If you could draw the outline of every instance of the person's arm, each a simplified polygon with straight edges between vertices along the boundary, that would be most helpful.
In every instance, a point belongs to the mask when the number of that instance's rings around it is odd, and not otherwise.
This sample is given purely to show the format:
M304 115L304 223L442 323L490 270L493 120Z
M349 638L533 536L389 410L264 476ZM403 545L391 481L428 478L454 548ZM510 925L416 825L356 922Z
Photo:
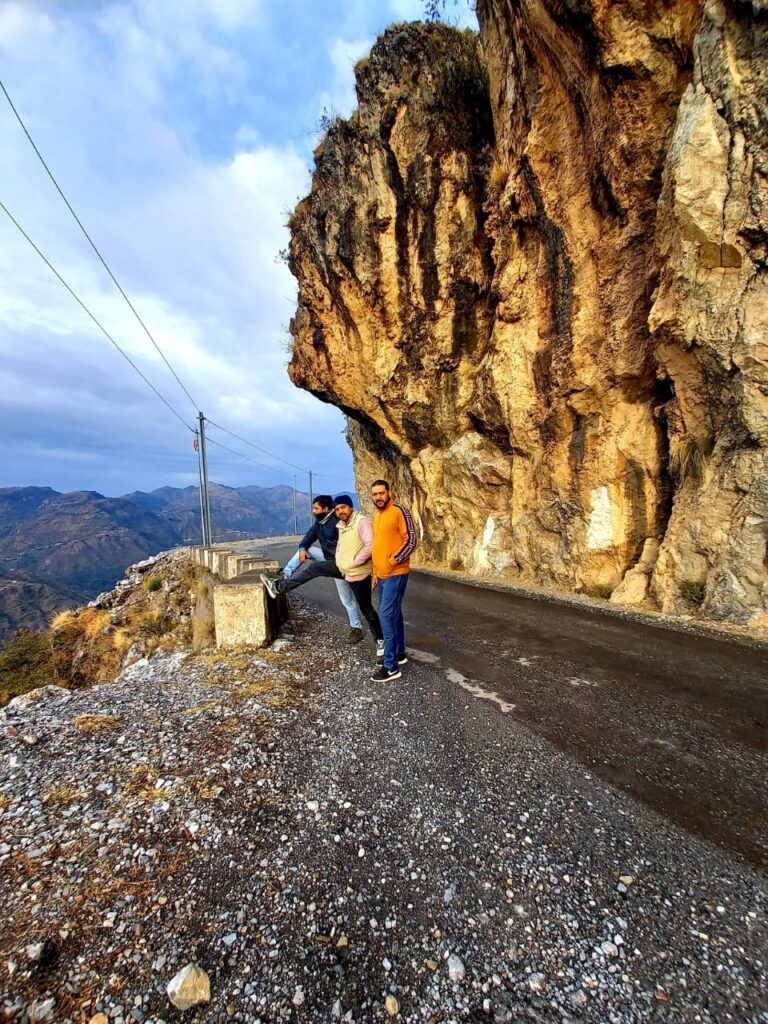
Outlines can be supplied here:
M314 543L318 541L318 525L316 521L310 528L304 536L299 546L299 552L308 552L312 545Z
M363 546L353 560L353 565L362 565L369 561L371 557L373 542L373 527L371 521L366 518L361 518L358 524L358 535L363 542Z
M409 510L404 506L396 503L396 506L399 510L401 514L401 519L398 527L398 531L404 543L402 547L395 554L388 556L388 562L392 565L398 565L408 559L417 545L417 536L414 522Z

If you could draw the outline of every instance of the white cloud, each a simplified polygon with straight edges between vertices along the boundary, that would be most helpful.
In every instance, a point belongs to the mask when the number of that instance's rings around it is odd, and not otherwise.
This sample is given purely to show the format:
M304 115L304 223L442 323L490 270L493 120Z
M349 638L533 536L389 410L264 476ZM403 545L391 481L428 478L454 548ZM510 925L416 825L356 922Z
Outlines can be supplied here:
M320 113L325 109L329 116L349 117L357 104L355 88L354 67L357 61L368 54L374 42L372 36L351 40L338 38L333 41L328 50L333 76L331 88L322 93Z
M59 181L155 337L207 415L289 460L336 474L339 487L351 484L350 457L341 435L341 414L293 387L285 371L285 328L295 308L295 281L275 255L289 243L285 217L308 188L309 130L324 107L347 116L355 105L353 67L392 17L421 16L420 4L394 0L389 8L353 0L330 0L321 10L314 0L289 0L281 7L258 0L107 0L98 4L0 0L0 58L3 80ZM0 213L0 427L12 440L0 484L51 482L55 486L127 489L154 486L194 472L187 435L115 351ZM96 315L186 419L195 413L111 284L40 166L5 102L0 96L0 196ZM216 449L211 472L225 482L280 481Z

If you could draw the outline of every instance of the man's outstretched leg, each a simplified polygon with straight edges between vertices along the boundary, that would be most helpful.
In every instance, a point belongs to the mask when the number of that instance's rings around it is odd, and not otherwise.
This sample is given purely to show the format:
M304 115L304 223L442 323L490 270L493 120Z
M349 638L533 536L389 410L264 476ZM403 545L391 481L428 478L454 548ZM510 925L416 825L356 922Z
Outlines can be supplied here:
M275 599L281 594L286 594L316 578L321 577L340 579L341 575L334 560L326 560L318 561L312 560L305 563L303 568L288 579L277 581L271 579L264 574L260 576L262 582L270 596Z

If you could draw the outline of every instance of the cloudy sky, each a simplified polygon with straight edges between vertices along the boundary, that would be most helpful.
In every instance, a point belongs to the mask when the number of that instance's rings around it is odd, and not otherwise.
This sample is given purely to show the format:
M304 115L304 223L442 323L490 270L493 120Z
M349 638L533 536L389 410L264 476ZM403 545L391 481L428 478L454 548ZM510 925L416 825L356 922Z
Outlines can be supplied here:
M323 490L339 490L353 483L342 414L292 386L286 374L288 325L295 303L295 282L276 254L288 244L285 218L305 191L322 112L349 114L354 107L353 66L388 23L422 17L423 0L128 0L0 0L0 78L63 190L190 393L207 417L300 467L314 468ZM197 482L192 436L110 345L0 210L0 421L3 437L0 486L49 485L61 490L92 489L108 494ZM34 154L4 96L0 94L0 199L81 298L188 424L195 412L103 270ZM210 436L264 464L260 467L214 446L209 450L210 478L229 485L290 483L293 470L213 429ZM471 21L465 7L447 6L454 20Z

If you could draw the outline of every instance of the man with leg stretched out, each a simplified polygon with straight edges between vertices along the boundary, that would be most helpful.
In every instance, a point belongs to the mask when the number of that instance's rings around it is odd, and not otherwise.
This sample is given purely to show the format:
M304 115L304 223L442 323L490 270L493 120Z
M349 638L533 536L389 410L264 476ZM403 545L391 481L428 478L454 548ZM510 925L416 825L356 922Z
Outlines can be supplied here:
M409 577L410 556L417 544L417 534L410 510L405 505L394 501L387 480L376 480L371 487L371 496L377 510L373 524L374 539L372 552L373 570L372 586L379 589L379 614L384 637L384 660L371 677L372 681L378 682L401 678L401 668L407 661L402 604Z
M314 499L313 510L314 522L303 538L296 553L286 564L283 571L285 581L290 579L299 568L311 561L334 560L338 539L338 519L333 508L333 500L331 495L319 495ZM348 638L348 643L357 643L363 639L362 625L356 602L350 586L344 579L339 577L334 579L339 598L348 616L350 631Z

